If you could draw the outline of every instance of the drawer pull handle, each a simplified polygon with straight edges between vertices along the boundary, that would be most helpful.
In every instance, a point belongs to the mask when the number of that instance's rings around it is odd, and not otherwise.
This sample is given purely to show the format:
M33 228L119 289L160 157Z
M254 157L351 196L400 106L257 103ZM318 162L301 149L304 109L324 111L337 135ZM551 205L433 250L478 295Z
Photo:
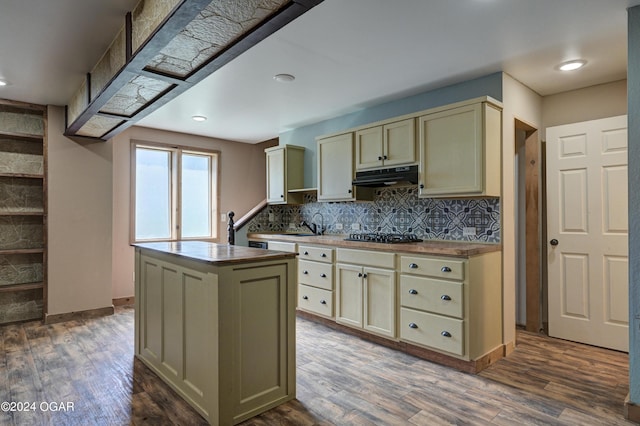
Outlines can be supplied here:
M320 276L320 277L325 278L326 278L326 274L325 273L321 273Z
M441 272L446 273L448 273L452 271L450 267L446 266L444 266L441 268Z
M303 274L307 275L309 273L307 272L309 271L305 270L304 269Z
M321 257L326 258L327 256L327 254L325 253L321 253Z
M326 305L327 304L326 299L325 301L324 299L320 301L321 304Z
M446 301L450 301L451 299L451 297L447 295L442 295L441 298L441 300Z
M409 294L415 295L418 294L418 291L414 289L410 289L409 292Z
M413 269L417 269L418 267L419 266L415 263L410 263L409 266L409 268Z
M409 323L409 327L413 329L417 329L418 327L418 325L412 322L413 323Z
M442 331L441 334L444 337L450 338L453 336L447 331Z
M305 295L301 298L304 300L308 300L308 296Z
M308 251L306 251L302 254L306 255L309 255Z

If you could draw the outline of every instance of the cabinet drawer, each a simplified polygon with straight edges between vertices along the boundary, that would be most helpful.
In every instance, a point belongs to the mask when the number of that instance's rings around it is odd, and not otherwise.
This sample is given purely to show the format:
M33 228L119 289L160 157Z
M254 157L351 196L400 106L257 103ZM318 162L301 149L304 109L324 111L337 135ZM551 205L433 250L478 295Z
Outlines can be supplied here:
M465 261L461 260L456 260L445 258L429 258L421 257L401 256L401 272L410 274L460 280L464 280L464 267Z
M333 249L325 247L304 246L300 245L298 253L299 253L299 259L303 260L304 259L327 263L333 263Z
M348 263L353 264L374 266L380 268L395 269L395 254L391 253L364 250L342 249L340 248L336 250L337 262Z
M297 251L297 247L296 243L285 242L275 241L268 241L268 246L267 246L269 250L273 250L296 253Z
M405 275L401 275L400 282L400 298L402 306L449 316L454 317L463 318L464 307L463 300L463 283L459 282L455 282Z
M301 284L298 285L298 308L329 317L333 317L333 292Z
M298 260L298 282L300 283L322 288L328 290L333 290L333 268L332 264L301 260Z
M464 344L464 324L462 320L445 317L439 315L422 312L406 308L401 308L400 319L401 317L400 332L401 339L427 346L458 355L464 355L465 351Z

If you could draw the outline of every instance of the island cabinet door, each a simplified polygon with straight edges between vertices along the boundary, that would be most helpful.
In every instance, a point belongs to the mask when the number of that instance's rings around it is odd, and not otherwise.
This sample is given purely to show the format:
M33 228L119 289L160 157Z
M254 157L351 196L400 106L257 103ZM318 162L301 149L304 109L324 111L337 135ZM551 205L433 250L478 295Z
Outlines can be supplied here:
M233 417L234 424L259 413L267 405L274 406L285 401L295 394L295 281L295 269L287 271L292 262L267 266L258 264L234 268L230 281L221 275L221 297L220 301L221 317L221 375L227 375L228 383L232 383L229 404L221 400L221 410L230 405L234 408ZM226 323L226 318L232 319L230 323Z

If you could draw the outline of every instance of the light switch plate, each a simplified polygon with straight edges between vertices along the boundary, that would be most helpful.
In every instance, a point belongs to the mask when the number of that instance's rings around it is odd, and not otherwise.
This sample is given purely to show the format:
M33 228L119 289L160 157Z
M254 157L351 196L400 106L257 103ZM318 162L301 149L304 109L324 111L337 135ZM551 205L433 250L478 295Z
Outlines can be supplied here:
M274 215L273 213L269 213L268 216L268 218L269 222L273 222L274 220Z
M463 227L463 236L476 236L476 228L474 227Z
M227 215L225 213L221 213L221 222L224 223L225 223L227 219Z

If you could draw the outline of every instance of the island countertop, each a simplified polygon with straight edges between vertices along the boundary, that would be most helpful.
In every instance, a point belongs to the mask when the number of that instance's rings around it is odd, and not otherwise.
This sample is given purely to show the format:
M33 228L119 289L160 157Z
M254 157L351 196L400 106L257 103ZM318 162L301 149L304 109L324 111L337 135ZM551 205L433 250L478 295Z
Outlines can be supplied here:
M295 257L296 253L290 253L239 246L199 241L180 241L176 242L160 242L138 243L132 245L135 247L146 249L220 266L231 264L282 259Z
M250 233L246 236L251 240L266 241L280 241L310 244L324 245L334 247L373 250L398 253L432 255L462 257L466 257L498 251L502 249L501 244L478 243L473 242L435 241L426 240L422 242L410 243L384 244L372 242L358 241L345 241L345 235L307 235L280 233Z

